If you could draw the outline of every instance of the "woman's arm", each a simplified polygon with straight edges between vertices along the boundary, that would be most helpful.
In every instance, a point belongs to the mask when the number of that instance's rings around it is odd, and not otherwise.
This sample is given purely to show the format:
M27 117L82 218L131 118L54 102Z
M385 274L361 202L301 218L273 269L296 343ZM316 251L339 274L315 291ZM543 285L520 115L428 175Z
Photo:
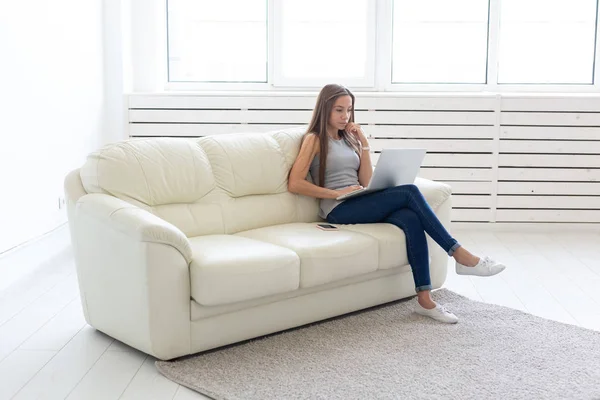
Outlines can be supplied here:
M319 141L317 136L309 133L303 142L298 155L291 169L288 181L288 190L292 193L318 198L328 198L333 199L340 195L337 191L321 187L311 183L306 180L312 160L319 151Z
M347 132L354 135L361 143L363 148L362 153L360 156L360 164L358 173L358 177L360 185L364 187L368 186L373 174L373 169L371 160L370 155L369 143L362 129L359 124L353 123L349 123L346 127Z
M372 177L373 171L372 163L370 157L370 149L363 149L362 154L360 158L360 165L358 174L359 178L359 183L364 187L368 186ZM363 143L363 148L368 147L368 141L365 146Z

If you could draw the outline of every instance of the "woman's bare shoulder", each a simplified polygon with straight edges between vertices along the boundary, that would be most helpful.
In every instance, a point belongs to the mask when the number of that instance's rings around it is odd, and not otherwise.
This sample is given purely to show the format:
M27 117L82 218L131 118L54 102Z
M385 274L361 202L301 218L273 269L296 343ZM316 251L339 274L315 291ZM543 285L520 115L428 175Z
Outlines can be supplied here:
M319 138L317 134L312 132L307 132L304 138L304 143L316 153L318 153L320 148L320 142Z

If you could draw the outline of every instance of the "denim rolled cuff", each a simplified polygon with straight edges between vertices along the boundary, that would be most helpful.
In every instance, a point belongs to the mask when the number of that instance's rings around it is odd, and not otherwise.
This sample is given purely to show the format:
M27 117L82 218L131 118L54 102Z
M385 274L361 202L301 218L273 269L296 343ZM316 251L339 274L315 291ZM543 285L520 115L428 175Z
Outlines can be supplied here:
M432 286L430 283L429 285L425 285L417 287L416 288L416 292L426 291L428 290L432 290Z
M448 253L449 256L452 256L455 251L461 246L457 241L449 250Z

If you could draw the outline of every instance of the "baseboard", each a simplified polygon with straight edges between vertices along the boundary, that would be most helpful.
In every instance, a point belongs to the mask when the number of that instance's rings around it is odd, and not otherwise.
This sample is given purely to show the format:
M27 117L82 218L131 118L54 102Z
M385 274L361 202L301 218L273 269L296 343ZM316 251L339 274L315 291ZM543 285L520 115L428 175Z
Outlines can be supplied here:
M5 252L0 254L0 291L6 288L16 281L35 270L41 264L63 252L67 251L71 245L68 224L64 223L53 230L39 237L22 244Z
M481 222L451 222L451 229L456 230L498 232L502 231L521 232L545 233L586 232L593 232L600 233L600 223L556 223L524 222L503 223Z

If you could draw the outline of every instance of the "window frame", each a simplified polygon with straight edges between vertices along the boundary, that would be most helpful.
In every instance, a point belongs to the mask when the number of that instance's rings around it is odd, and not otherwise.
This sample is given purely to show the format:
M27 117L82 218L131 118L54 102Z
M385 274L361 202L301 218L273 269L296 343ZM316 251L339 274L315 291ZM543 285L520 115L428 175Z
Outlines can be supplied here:
M130 11L130 36L124 40L131 48L131 75L133 91L167 92L182 91L241 91L274 92L287 91L293 92L312 91L321 87L324 81L314 80L287 80L278 75L275 46L278 41L273 39L278 36L276 19L277 3L283 0L268 0L267 34L268 38L267 83L246 83L168 82L167 34L167 0L133 0ZM347 85L355 91L362 92L450 92L538 93L593 93L600 92L600 0L596 0L596 21L593 84L498 84L498 47L500 15L500 0L489 0L488 52L487 67L487 84L461 84L445 83L425 84L391 83L392 71L392 0L372 0L375 26L370 32L371 39L374 43L371 53L372 77L367 81ZM150 39L159 44L150 52L145 45Z

